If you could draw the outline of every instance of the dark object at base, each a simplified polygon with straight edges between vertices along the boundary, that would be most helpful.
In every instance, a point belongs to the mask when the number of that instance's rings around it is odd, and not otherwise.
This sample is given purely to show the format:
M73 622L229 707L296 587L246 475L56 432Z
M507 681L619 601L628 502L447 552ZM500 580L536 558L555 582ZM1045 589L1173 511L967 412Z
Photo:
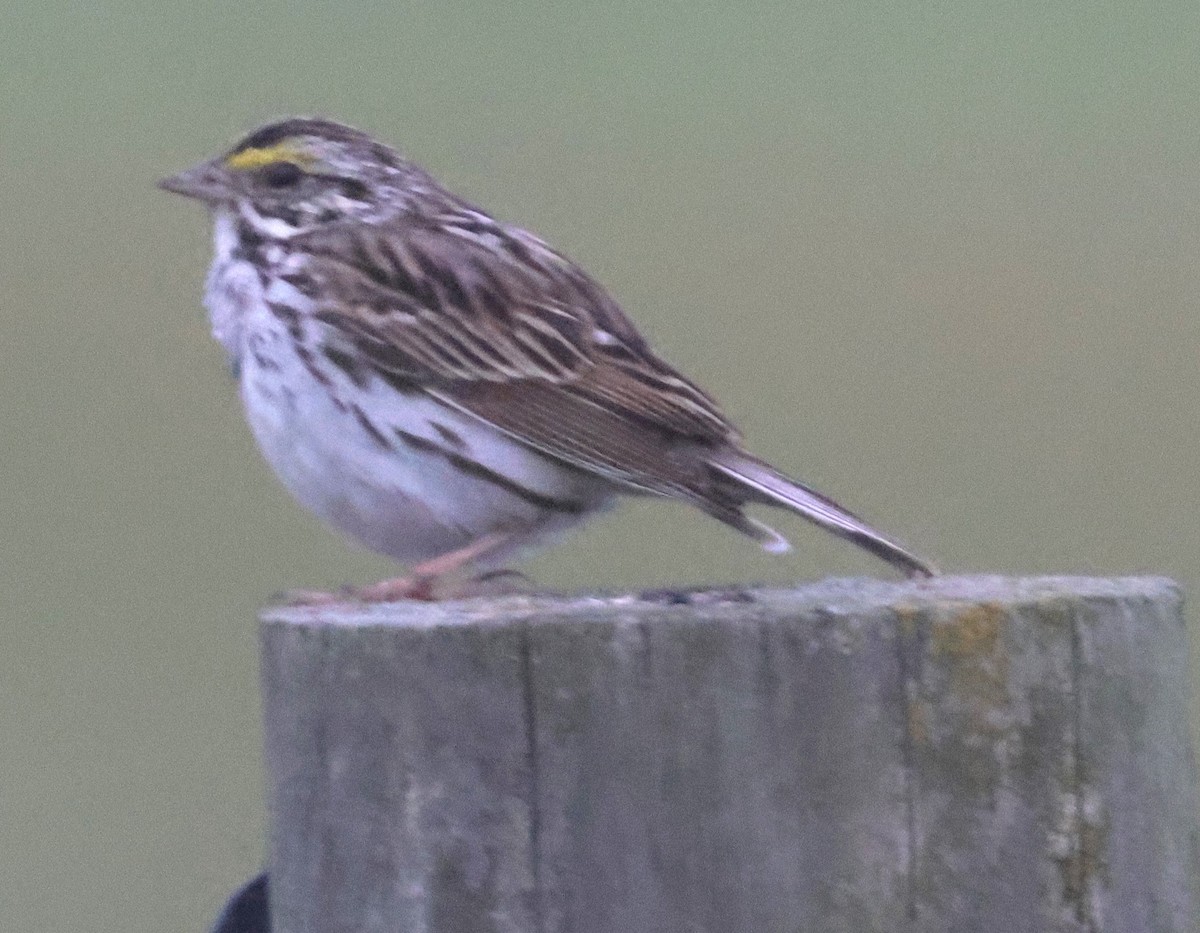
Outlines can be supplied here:
M235 892L226 904L212 929L212 933L271 933L268 891L268 876L265 872L252 879Z

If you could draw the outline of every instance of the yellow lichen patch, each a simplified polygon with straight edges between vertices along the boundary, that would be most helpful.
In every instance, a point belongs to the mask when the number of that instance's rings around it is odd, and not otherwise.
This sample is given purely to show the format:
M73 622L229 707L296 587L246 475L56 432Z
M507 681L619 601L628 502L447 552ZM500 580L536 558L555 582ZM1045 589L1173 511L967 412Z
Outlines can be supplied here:
M996 649L1004 619L1003 610L998 606L988 603L972 606L953 618L934 622L931 633L931 646L935 655L958 658L981 657L991 655Z
M923 615L922 611L916 607L908 604L899 604L892 608L900 627L900 634L906 639L914 638L918 631L918 625Z
M234 153L224 161L229 169L242 171L255 169L282 162L292 162L304 169L312 165L313 160L311 156L293 142L285 141L271 146L250 148Z
M1008 681L1010 660L1003 636L1005 617L1002 607L992 604L965 607L950 617L934 620L930 630L930 658L939 662L949 678L949 691L943 703L953 697L967 717L964 723L970 733L979 738L986 736L996 739L1008 733L1011 723L1008 713L1010 702Z

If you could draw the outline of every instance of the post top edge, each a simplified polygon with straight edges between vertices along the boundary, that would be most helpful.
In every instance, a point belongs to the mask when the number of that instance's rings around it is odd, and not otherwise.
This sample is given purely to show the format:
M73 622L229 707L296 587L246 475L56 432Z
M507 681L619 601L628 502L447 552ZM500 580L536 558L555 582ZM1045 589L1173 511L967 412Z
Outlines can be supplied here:
M1178 583L1160 575L1118 577L963 575L897 582L866 578L835 578L788 587L766 586L681 588L629 593L596 592L534 594L436 603L409 602L311 607L267 606L259 615L265 624L349 627L395 626L418 629L472 624L501 625L547 618L587 621L612 617L631 618L670 611L737 616L758 607L796 611L861 611L880 609L920 610L952 603L1019 605L1051 599L1145 598L1177 601L1182 597Z

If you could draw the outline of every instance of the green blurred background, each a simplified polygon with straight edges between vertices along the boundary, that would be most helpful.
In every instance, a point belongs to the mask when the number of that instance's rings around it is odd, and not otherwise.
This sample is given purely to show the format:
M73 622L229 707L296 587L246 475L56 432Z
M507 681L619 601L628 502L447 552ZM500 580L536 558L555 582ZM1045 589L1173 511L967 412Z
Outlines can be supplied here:
M760 453L866 514L952 571L1164 573L1200 586L1197 492L1200 198L1200 6L1022 2L779 4L363 3L51 4L11 0L0 14L0 393L0 521L0 929L19 931L203 930L229 890L259 866L264 834L254 613L278 589L374 580L391 566L348 546L289 501L255 451L200 305L210 229L201 209L155 190L156 178L217 152L262 121L295 112L331 115L390 139L468 197L547 236L604 281L668 356L722 399ZM600 522L527 568L552 587L634 587L700 581L790 581L887 570L849 547L785 518L796 552L774 559L698 513L644 501Z

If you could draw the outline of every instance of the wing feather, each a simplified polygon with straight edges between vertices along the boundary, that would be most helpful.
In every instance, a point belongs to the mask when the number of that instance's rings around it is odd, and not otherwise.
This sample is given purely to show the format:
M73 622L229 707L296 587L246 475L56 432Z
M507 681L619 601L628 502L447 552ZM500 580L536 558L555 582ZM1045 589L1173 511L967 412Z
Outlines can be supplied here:
M620 455L602 453L621 431L651 433L656 448L691 443L712 444L736 440L736 432L710 397L654 354L608 294L574 264L531 234L490 221L474 210L455 223L444 217L437 223L397 220L391 226L351 227L310 235L302 245L314 255L309 274L324 280L314 293L333 291L339 298L317 308L314 315L335 333L345 335L388 379L437 389L439 395L517 437L586 468L613 468ZM652 459L626 471L631 479L655 468ZM544 412L560 423L531 424L530 411Z

